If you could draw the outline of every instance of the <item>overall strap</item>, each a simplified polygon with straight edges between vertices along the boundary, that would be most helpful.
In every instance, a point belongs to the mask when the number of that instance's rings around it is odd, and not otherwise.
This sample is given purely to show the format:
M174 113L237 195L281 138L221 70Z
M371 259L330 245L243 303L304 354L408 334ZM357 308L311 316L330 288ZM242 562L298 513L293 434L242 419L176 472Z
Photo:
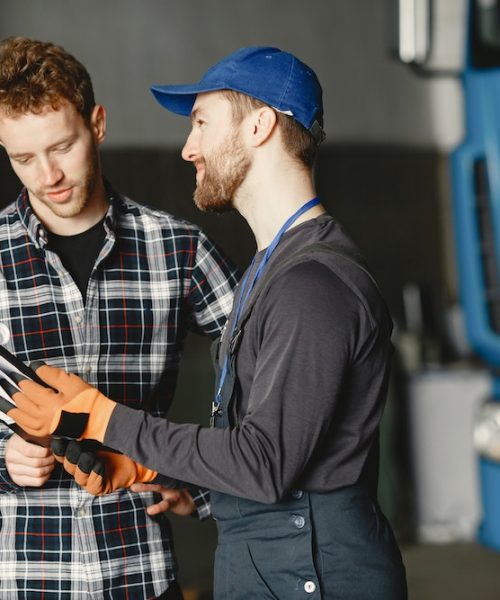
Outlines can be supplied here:
M212 424L218 427L238 426L237 405L237 382L236 361L237 355L246 324L258 299L277 275L288 267L297 264L304 259L314 259L319 256L332 255L339 259L340 263L347 261L366 275L375 286L376 284L372 276L369 272L361 255L353 250L332 242L318 242L303 247L286 259L271 266L256 283L229 342L228 353L228 369L229 373L221 394L221 402L217 413L213 415Z
M326 254L333 255L354 265L366 274L375 286L377 287L375 280L369 271L365 261L361 254L354 250L338 244L334 242L317 242L303 247L282 262L278 262L266 271L256 285L252 294L240 318L239 323L233 335L231 343L231 350L232 350L236 340L245 323L248 319L256 302L259 297L275 276L288 267L298 263L305 258L309 258L314 259L317 255Z

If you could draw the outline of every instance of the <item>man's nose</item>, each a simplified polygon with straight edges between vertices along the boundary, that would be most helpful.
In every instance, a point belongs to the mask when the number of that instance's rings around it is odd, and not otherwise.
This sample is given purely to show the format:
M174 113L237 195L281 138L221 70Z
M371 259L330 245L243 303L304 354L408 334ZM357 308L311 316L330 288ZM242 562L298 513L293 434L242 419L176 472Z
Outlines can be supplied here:
M55 161L48 159L42 161L40 166L41 178L42 181L45 186L53 186L57 184L63 177L63 173L61 169Z
M187 161L194 162L199 156L199 151L198 144L196 140L196 136L194 131L191 131L186 141L181 153L182 158Z

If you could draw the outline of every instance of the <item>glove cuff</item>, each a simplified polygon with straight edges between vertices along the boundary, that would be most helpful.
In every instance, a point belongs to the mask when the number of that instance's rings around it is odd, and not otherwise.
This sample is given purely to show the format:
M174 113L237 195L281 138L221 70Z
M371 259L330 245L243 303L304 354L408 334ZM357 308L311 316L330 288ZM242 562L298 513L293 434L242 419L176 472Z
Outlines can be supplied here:
M95 394L85 430L79 439L92 439L103 443L106 431L113 411L116 406L116 403L94 388L80 392L74 400L79 403L83 401L83 404Z
M136 477L135 482L140 483L149 483L155 479L158 474L158 472L149 469L140 464L136 463L137 479Z
M55 413L50 426L50 430L52 434L77 439L91 439L96 440L102 443L112 413L116 405L116 403L105 396L95 388L89 387L76 395L70 402L66 403L61 411Z

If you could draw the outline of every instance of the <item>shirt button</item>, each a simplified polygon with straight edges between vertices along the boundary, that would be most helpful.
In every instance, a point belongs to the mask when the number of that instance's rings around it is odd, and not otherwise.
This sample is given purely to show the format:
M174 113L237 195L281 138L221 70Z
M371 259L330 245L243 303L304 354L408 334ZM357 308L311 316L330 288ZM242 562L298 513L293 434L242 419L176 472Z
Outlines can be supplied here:
M65 274L63 271L60 271L58 274L60 278L64 278Z
M76 316L75 318L75 322L78 324L80 324L82 322L82 318L80 316Z
M301 499L303 495L303 491L301 490L292 490L291 492L291 496L295 499Z
M306 593L311 593L315 592L316 588L316 584L312 581L306 581L304 585L304 589Z
M299 529L303 528L305 524L305 518L302 516L295 516L293 520L294 525Z

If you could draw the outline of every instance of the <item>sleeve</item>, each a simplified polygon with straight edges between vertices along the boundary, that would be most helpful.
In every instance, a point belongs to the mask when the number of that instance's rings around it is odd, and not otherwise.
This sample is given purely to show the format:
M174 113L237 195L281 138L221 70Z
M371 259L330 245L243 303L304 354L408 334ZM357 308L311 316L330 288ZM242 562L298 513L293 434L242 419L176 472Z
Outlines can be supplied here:
M187 294L187 300L192 312L195 328L214 338L218 336L230 312L232 306L233 290L239 278L239 272L221 250L200 231L198 241L195 259L192 267Z
M210 492L205 489L190 489L192 497L196 507L196 512L193 516L197 517L200 520L204 520L211 515Z
M15 492L21 488L12 480L7 469L5 460L6 446L13 433L9 428L2 423L0 423L0 493L11 493Z
M265 307L252 317L258 319L258 350L248 409L238 428L231 429L211 429L189 424L174 424L118 405L114 412L106 434L105 443L132 456L135 460L159 472L214 490L268 503L277 501L292 487L324 440L335 414L345 375L356 345L361 311L357 296L326 267L315 263L306 263L292 268L271 285L265 300Z

